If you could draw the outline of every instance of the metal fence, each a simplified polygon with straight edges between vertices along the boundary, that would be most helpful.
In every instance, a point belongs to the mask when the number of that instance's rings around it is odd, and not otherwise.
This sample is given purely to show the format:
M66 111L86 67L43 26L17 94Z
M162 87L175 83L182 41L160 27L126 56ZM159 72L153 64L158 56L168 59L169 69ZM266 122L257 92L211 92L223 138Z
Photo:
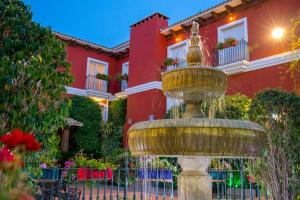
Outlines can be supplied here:
M218 49L214 50L214 56L213 65L216 66L224 65L240 61L245 60L249 60L249 56L248 45L247 41L243 40L239 40L238 44L228 47L222 49Z
M42 176L33 178L35 185L36 199L41 200L57 199L70 200L125 200L129 199L136 200L149 199L153 200L166 199L177 199L177 182L172 171L167 169L147 169L143 168L137 169L132 169L102 170L87 168L48 168L43 170ZM242 170L224 170L212 169L208 171L212 177L213 199L246 199L253 200L268 199L267 192L259 187L248 177L244 174Z

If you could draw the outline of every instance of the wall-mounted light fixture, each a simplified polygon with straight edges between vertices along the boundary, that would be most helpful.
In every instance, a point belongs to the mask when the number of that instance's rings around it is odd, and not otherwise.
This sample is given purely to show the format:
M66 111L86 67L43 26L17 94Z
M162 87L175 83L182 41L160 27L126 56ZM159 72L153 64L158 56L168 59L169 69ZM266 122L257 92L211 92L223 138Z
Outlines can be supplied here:
M280 39L284 36L284 32L285 32L283 28L277 27L273 29L272 33L272 37L275 39Z

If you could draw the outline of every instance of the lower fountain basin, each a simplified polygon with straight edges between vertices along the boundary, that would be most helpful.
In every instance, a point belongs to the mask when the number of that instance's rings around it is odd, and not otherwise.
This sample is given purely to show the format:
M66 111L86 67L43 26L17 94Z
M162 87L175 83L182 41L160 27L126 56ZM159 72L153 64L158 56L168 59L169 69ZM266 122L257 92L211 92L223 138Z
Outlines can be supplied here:
M258 157L266 144L266 133L264 128L258 124L252 122L239 120L218 119L196 118L190 119L166 119L140 122L133 125L129 130L128 146L133 155L143 155L178 156L182 155L197 156L222 157Z

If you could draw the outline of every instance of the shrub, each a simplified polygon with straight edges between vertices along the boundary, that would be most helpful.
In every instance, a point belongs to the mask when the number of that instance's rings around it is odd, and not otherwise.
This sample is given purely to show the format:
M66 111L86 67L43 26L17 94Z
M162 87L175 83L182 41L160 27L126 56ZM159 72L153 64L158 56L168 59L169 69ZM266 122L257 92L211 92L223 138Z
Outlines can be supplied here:
M74 96L70 99L72 99L72 106L70 112L70 117L74 119L83 123L83 127L78 127L73 130L71 134L73 138L74 137L77 148L72 150L83 150L83 152L96 155L100 153L100 143L101 123L102 117L101 110L101 106L96 102L89 98L80 96Z
M251 120L264 125L268 133L268 143L262 159L258 159L252 163L251 169L256 178L260 180L270 188L272 195L274 199L282 199L286 200L291 199L295 199L296 195L299 194L300 188L300 150L300 97L294 94L288 93L287 92L275 89L269 89L257 94L251 106L249 114Z
M112 101L109 106L109 112L108 121L113 123L115 126L119 126L123 127L124 124L126 120L126 115L127 103L127 99L119 99Z

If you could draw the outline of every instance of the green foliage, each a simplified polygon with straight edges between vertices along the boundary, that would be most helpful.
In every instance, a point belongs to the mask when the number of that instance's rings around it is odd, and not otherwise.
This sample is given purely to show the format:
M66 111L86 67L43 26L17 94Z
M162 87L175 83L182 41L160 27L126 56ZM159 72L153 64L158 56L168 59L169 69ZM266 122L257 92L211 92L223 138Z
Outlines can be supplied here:
M270 186L273 196L279 199L294 199L296 194L300 192L300 179L299 181L300 173L300 123L300 96L275 89L270 89L262 92L258 93L252 103L250 110L250 119L263 125L268 130L268 142L267 147L262 158L253 163L251 167L253 174L262 182Z
M123 127L124 123L125 125L126 115L127 103L127 99L119 99L112 101L109 105L109 110L108 121L113 123L114 125Z
M102 80L106 80L106 81L110 80L110 77L108 75L99 73L96 75L96 78Z
M102 128L101 147L101 156L107 158L108 158L112 161L116 161L119 159L118 156L118 155L123 153L122 146L123 131L122 126L115 125L113 122L109 122L105 123L102 123Z
M70 117L78 121L83 123L83 127L78 127L71 131L73 136L74 136L77 147L78 145L79 150L83 150L83 152L96 155L100 153L100 144L101 122L102 118L101 111L101 106L96 102L89 98L80 96L74 96L70 99L72 99L72 106L70 110Z
M31 21L32 15L29 9L22 1L16 0L1 0L0 5L1 20L0 27L0 88L1 92L0 101L0 135L16 127L20 128L26 131L31 131L38 135L43 133L44 135L39 137L40 139L47 138L49 134L56 133L57 129L64 126L64 120L68 113L69 101L64 101L64 95L66 91L64 87L72 82L72 77L70 71L70 65L66 60L65 44L57 40L50 29L42 27L38 24ZM63 70L57 71L58 65Z
M292 24L292 26L290 29L290 36L291 40L290 45L290 50L293 51L299 49L300 49L300 15L291 20ZM291 62L290 66L291 78L293 79L294 85L294 89L297 94L300 94L300 60L296 60L292 62Z
M115 169L116 167L113 163L107 162L104 161L100 159L96 159L88 157L87 155L81 152L79 152L75 155L74 160L74 162L77 167L85 167L102 170L109 168Z
M251 99L248 97L244 95L238 94L235 95L227 96L224 97L223 107L222 105L220 110L220 108L217 108L216 114L216 118L233 119L238 119L245 120L249 118L248 116L248 112L250 108L251 103Z

